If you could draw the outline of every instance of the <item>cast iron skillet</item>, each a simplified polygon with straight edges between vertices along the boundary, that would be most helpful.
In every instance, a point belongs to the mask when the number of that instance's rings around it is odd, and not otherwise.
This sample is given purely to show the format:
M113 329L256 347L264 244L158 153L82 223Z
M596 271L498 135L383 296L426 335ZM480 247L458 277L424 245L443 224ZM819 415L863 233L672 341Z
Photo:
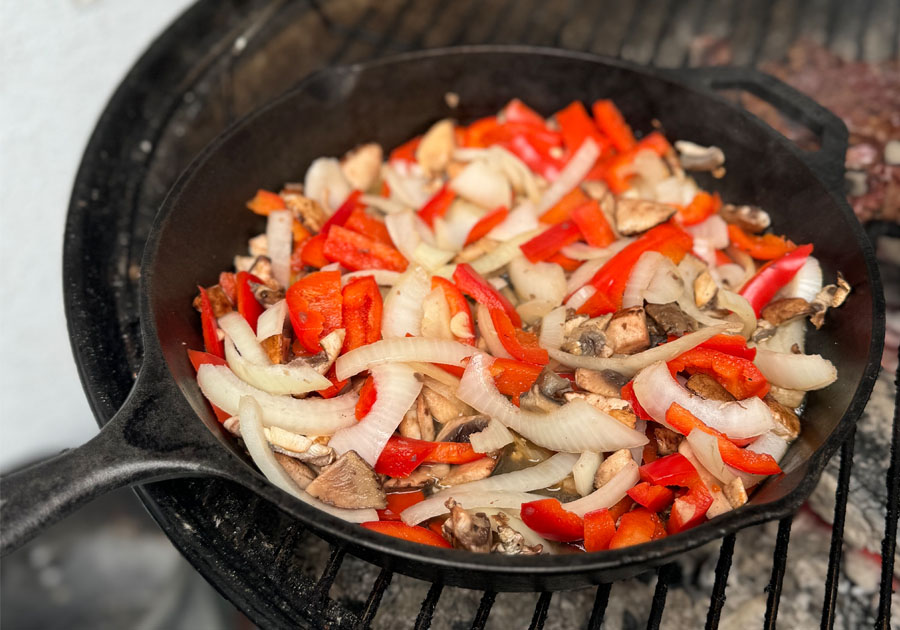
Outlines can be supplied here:
M3 478L0 547L5 553L92 498L119 486L184 476L218 476L238 482L282 508L328 540L341 542L358 556L398 572L458 586L502 591L570 588L636 574L676 554L749 525L790 515L811 492L826 462L852 429L868 398L877 375L884 330L883 297L870 243L842 197L841 186L846 130L838 118L775 79L750 70L724 68L663 72L591 55L532 48L491 46L429 51L318 72L285 95L235 124L214 142L186 169L162 205L146 247L141 270L141 316L145 359L132 392L116 416L88 444ZM613 97L638 132L648 132L658 120L669 136L723 147L729 173L721 180L700 181L730 201L760 204L771 212L775 229L800 242L813 242L827 278L842 270L854 291L844 307L828 315L827 327L809 334L808 352L821 352L838 366L839 382L809 396L803 431L782 462L785 474L768 481L745 506L687 532L643 545L608 552L562 556L504 557L438 549L387 538L317 511L269 484L219 426L198 389L185 349L201 347L198 317L190 305L198 284L210 284L263 225L242 204L260 187L274 188L301 177L312 158L340 154L360 142L373 140L392 148L447 115L465 122L494 112L515 96L547 115L573 101ZM713 93L715 89L733 89L752 91L808 125L821 136L821 150L804 153L767 126ZM460 95L460 107L451 110L443 98L448 90Z

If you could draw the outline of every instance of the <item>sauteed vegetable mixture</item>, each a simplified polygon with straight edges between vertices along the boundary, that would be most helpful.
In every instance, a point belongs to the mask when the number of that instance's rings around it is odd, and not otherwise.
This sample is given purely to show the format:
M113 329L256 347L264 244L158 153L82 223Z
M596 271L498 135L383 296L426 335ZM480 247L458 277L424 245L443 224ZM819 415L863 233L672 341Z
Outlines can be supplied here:
M464 126L446 119L386 155L378 144L361 145L339 159L324 157L312 162L302 183L287 183L278 193L260 189L246 206L267 219L266 228L213 286L201 288L194 303L201 316L205 352L190 350L200 387L226 429L241 438L254 462L275 485L318 508L384 534L431 545L510 555L615 549L678 533L743 504L765 476L780 474L779 461L802 427L797 412L807 391L826 387L838 377L827 358L803 353L806 322L822 327L827 309L840 305L850 290L843 277L826 286L812 247L770 232L770 216L760 207L731 204L700 188L689 173L702 170L721 178L727 165L722 150L677 140L673 147L659 130L638 138L612 101L575 102L547 119L515 99L497 114Z

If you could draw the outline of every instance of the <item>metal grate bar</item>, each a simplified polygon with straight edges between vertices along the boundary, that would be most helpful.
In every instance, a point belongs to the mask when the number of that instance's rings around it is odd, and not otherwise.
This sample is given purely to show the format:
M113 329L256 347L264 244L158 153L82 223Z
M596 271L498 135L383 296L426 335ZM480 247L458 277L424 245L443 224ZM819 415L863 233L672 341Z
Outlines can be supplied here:
M827 17L825 32L825 38L824 42L826 47L830 48L834 40L834 37L839 23L838 19L842 3L842 0L829 0L828 6Z
M766 610L764 620L764 629L769 630L775 630L778 608L782 589L792 522L792 517L788 516L780 521L776 537L776 543L773 555L773 563L770 581L766 588L768 594Z
M887 630L890 624L894 565L894 556L896 552L898 529L898 516L900 516L900 400L895 400L890 463L887 474L887 510L885 522L885 535L883 539L881 552L882 562L878 611L875 627L879 629ZM895 385L900 393L900 367L895 378Z
M757 64L760 58L766 38L766 36L770 29L772 20L772 10L774 0L767 0L763 14L762 22L757 32L756 39L747 65L751 66Z
M552 46L557 47L563 47L563 35L570 23L572 19L582 13L582 5L584 4L584 0L570 0L570 1L565 11L561 22L554 35L552 42Z
M625 28L623 37L620 41L618 49L617 56L622 57L622 54L632 34L640 21L640 17L644 12L646 5L646 0L639 0L633 3L633 9L628 22ZM598 16L598 23L602 18L602 16Z
M339 569L341 565L346 551L341 547L332 546L329 559L322 574L314 588L311 600L317 608L321 608L328 599L328 594Z
M611 584L606 583L598 585L590 618L587 626L587 630L599 630L603 622L611 588Z
M402 23L404 18L409 12L411 6L414 0L405 0L398 8L388 23L382 34L375 45L373 56L381 56L389 45L395 38L395 34Z
M327 65L333 65L338 63L351 48L353 44L360 36L363 32L365 25L374 17L376 12L373 7L368 6L361 14L357 21L348 28L343 27L339 30L346 30L347 34L342 40L340 44L330 57Z
M473 620L471 627L472 630L483 630L486 624L496 597L496 592L488 590L484 592L478 609L475 617Z
M424 39L427 33L431 32L449 7L451 3L442 2L438 2L426 21L414 38L409 44L409 49L414 50L421 48ZM454 41L454 45L458 43Z
M368 629L378 610L384 593L390 584L392 580L393 573L386 569L382 569L375 581L372 589L366 603L360 620L356 627L362 630Z
M440 583L433 583L430 588L423 601L415 622L414 630L429 630L432 618L444 586Z
M894 25L892 37L890 41L892 42L890 58L897 59L900 55L900 10L894 10Z
M669 583L673 581L677 573L677 567L673 562L662 566L659 570L657 581L647 625L647 630L658 630L660 624L666 601L668 587Z
M298 524L294 524L276 554L275 559L275 565L279 574L287 574L294 561L294 553L300 540L306 532L305 528Z
M723 539L718 560L715 571L715 580L712 591L710 605L705 626L706 630L713 630L718 627L722 608L726 598L727 581L731 566L735 543L736 535L732 533Z
M849 494L850 476L852 470L855 435L855 430L850 435L842 447L837 489L835 495L835 509L832 530L831 545L826 576L825 597L823 609L821 626L822 630L830 630L833 626L837 602L837 595L842 555L843 538L847 499Z
M544 626L547 617L552 594L552 592L542 591L536 603L534 613L531 622L529 626L529 630L541 630Z
M869 24L872 14L874 4L874 0L863 0L863 5L859 12L859 24L855 38L856 56L857 61L864 59L865 37L870 28Z
M681 2L669 2L666 7L666 12L660 29L653 43L652 51L648 63L657 65L656 61L660 53L660 49L664 40L671 31L678 27L679 21L673 19L677 11L682 4Z

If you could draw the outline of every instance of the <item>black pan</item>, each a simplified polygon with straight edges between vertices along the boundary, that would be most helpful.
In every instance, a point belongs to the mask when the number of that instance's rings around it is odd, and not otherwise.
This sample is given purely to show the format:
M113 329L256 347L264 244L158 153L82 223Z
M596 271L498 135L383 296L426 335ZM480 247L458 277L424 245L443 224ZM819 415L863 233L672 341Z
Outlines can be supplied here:
M846 130L840 120L807 98L770 77L745 69L707 69L665 72L589 55L522 47L475 47L425 52L319 72L282 97L231 127L202 153L183 174L161 207L147 244L141 270L141 314L144 361L131 394L117 415L88 444L2 479L1 550L7 552L90 499L119 486L176 477L212 475L236 481L272 502L327 539L340 542L359 556L397 572L464 587L502 591L570 588L635 574L677 554L744 527L792 514L811 492L827 460L848 435L866 403L877 374L884 333L883 298L871 246L843 198L841 187ZM276 188L284 182L299 179L312 159L322 155L339 155L359 142L373 140L391 148L447 115L464 122L495 112L512 97L519 97L546 115L573 101L613 97L638 132L648 132L658 120L669 136L723 147L729 173L721 180L700 181L730 201L760 204L772 213L775 229L800 242L813 242L827 278L842 270L854 291L845 305L828 316L828 326L809 335L808 349L830 358L838 368L839 382L809 395L803 431L783 460L784 474L765 483L748 504L687 532L633 548L570 556L499 557L426 547L387 538L319 512L268 484L216 421L198 389L185 350L201 346L198 317L190 305L198 284L210 284L263 225L242 206L258 187ZM767 126L713 93L716 88L752 91L811 127L821 138L822 150L805 153ZM443 97L448 90L460 95L460 107L451 110Z

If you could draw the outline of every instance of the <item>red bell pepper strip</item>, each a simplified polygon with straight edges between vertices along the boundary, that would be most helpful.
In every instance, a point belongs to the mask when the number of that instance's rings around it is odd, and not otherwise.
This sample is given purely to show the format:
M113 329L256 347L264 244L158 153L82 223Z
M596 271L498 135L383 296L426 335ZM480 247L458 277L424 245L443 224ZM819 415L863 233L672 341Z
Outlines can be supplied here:
M188 349L188 357L195 371L199 371L200 366L206 364L221 366L222 365L227 365L227 362L221 357L205 352ZM219 423L223 423L229 419L231 415L215 405L210 404Z
M397 161L415 163L416 159L415 154L418 146L421 140L421 136L417 136L392 150L389 156L389 161Z
M559 145L547 142L535 134L527 133L514 134L509 140L498 143L522 160L531 170L552 181L558 176L564 166L562 159L554 155L553 150Z
M611 515L616 522L626 513L631 510L635 503L630 497L626 495L618 502L608 509Z
M496 116L490 116L475 121L465 128L465 147L481 148L489 146L489 142L485 141L485 136L500 126Z
M319 341L322 336L324 325L324 318L321 313L312 310L308 302L303 298L296 298L293 305L296 310L289 309L289 316L296 339L301 345L304 351L313 354L318 353L321 349Z
M480 218L476 224L471 228L464 244L469 245L485 236L495 227L500 224L505 220L509 213L508 209L504 206L500 206L494 210L489 212Z
M206 289L198 285L200 295L202 332L205 348L207 352L217 357L224 359L224 347L222 342L218 337L216 320L213 311Z
M522 362L511 359L498 358L490 365L490 371L495 385L500 393L507 396L514 396L522 394L530 389L542 371L542 366Z
M584 539L584 523L582 518L575 514L564 509L559 501L554 497L521 504L521 517L524 523L541 536L550 540L565 542L572 542Z
M560 265L566 272L572 272L580 267L583 263L583 261L570 258L561 253L557 253L545 260L548 262Z
M341 273L337 271L320 271L309 274L297 281L287 289L286 296L287 307L291 313L305 311L319 313L323 319L323 334L327 334L341 327L343 322L341 288L340 284ZM305 300L306 308L302 305L301 300Z
M654 420L643 408L638 401L635 393L634 392L633 381L630 381L621 388L621 397L630 404L635 414L641 419L649 421Z
M369 375L363 384L359 392L359 398L355 407L355 415L357 420L360 420L368 414L377 399L377 393L373 377Z
M645 150L649 150L654 152L660 157L664 156L672 149L671 145L662 133L658 131L653 131L638 141L635 149L636 151Z
M615 312L621 308L622 297L631 271L641 255L647 251L657 251L669 257L676 265L693 246L693 238L681 229L669 222L655 227L627 246L608 261L588 282L598 290L578 310L578 314L587 314L592 317L606 313Z
M367 213L364 208L357 206L351 213L347 220L343 225L346 229L369 236L378 242L393 247L394 245L385 224L382 220L376 218Z
M636 141L632 131L619 110L611 100L605 99L594 102L592 106L592 112L596 123L600 130L610 141L618 151L628 151L636 145Z
M615 241L616 237L607 219L596 200L591 200L572 210L572 219L589 245L596 247L606 247Z
M608 549L615 549L635 545L653 540L655 534L658 538L661 527L661 521L656 514L645 508L638 508L623 515L620 520L616 533L609 542Z
M322 268L331 262L324 256L324 247L327 235L319 234L309 239L302 244L300 252L300 260L303 265L318 268Z
M257 320L264 310L264 307L259 303L254 294L250 283L262 284L261 280L249 272L241 271L236 274L237 307L238 311L250 325L255 333L257 325Z
M747 346L746 339L739 335L723 334L719 334L700 344L698 347L713 350L751 361L755 360L756 352L756 348L750 348Z
M813 244L809 244L800 246L776 260L770 262L763 266L741 289L739 293L749 301L749 302L758 318L762 309L766 306L775 294L780 289L793 279L813 250Z
M566 220L553 226L524 243L519 248L530 262L535 263L543 261L559 251L564 247L580 239L581 233L577 224L571 220Z
M490 308L491 319L501 343L510 355L519 360L528 363L544 365L549 362L548 351L540 347L536 336L532 333L528 333L514 326L503 309L496 308Z
M430 454L426 456L425 463L463 464L478 460L486 455L483 453L476 453L470 443L442 442L434 442L435 447Z
M629 151L612 156L608 161L603 162L594 169L602 168L602 178L613 193L620 194L626 191L630 186L630 182L634 174L633 163L635 152ZM592 172L589 177L594 173Z
M456 198L456 193L445 183L425 204L418 212L418 215L428 226L433 228L435 218L444 216L452 203Z
M459 263L453 274L453 280L458 288L477 303L483 304L489 308L501 308L506 312L514 326L518 327L522 325L521 317L507 298L502 295L483 278L467 263Z
M410 526L398 521L372 521L361 523L364 528L397 538L409 541L432 546L446 548L453 548L440 534L422 527L414 526Z
M374 342L381 338L381 330L383 306L382 297L377 284L372 276L364 276L350 281L342 290L342 315L343 327L346 333L342 350L343 353Z
M615 520L608 509L605 508L586 513L583 519L584 523L584 545L585 551L589 552L600 551L608 549L610 540L612 539L616 532Z
M712 497L701 482L692 487L686 494L676 498L672 506L667 526L668 535L676 534L699 524L706 519L706 513L712 503Z
M786 254L798 248L792 241L773 234L767 234L760 236L749 234L736 225L728 224L728 230L729 240L734 247L749 254L753 258L759 260L773 260L782 257Z
M545 127L545 121L543 117L531 108L526 105L518 98L514 98L502 109L501 114L505 122L512 122L521 123L534 126L541 128Z
M219 285L232 305L236 304L237 299L236 284L236 274L232 272L221 272L219 276Z
M333 365L326 374L326 378L333 384L331 386L317 392L322 398L329 399L336 396L342 392L349 382L349 379L341 380L337 378L335 368Z
M436 443L397 436L391 436L378 458L374 467L375 472L397 478L404 478L408 476L420 465L425 462L426 457L432 453Z
M467 325L467 327L471 335L467 337L457 337L457 340L468 345L475 345L474 326L470 307L468 302L459 288L454 284L445 278L438 276L433 276L431 286L432 290L437 289L441 290L448 305L450 312L451 320L455 317L462 313Z
M387 508L383 509L378 509L377 512L381 521L398 521L401 519L400 514L403 510L424 500L425 498L424 493L420 490L391 493L386 493Z
M296 244L302 243L311 238L312 234L304 227L302 223L295 218L292 222L292 234L293 242Z
M570 219L572 211L576 208L591 200L583 191L580 186L576 186L539 218L540 222L548 224L556 224L564 221Z
M662 486L673 486L692 487L698 483L702 483L696 470L689 460L679 453L675 453L643 465L639 468L641 480Z
M673 491L663 486L652 484L648 482L641 482L627 491L627 494L636 502L652 512L659 512L671 504L674 499L674 495Z
M676 219L683 225L689 226L699 224L718 212L722 204L721 199L717 193L711 195L704 191L700 191L694 197L689 205L679 210L676 215Z
M578 150L586 138L592 138L596 143L602 155L610 149L610 141L600 131L595 122L591 119L584 106L580 101L573 101L570 105L555 114L555 118L559 126L564 145L571 155Z
M686 409L677 403L673 403L666 413L666 422L679 432L687 436L694 429L717 437L719 449L723 462L741 471L753 474L766 475L779 474L781 470L777 463L771 455L758 453L741 448L732 443L724 434L709 427Z
M393 271L404 271L408 265L404 256L397 250L364 235L356 233L339 226L332 226L325 241L323 252L326 258L333 262L338 262L346 268L352 270L385 269Z
M282 197L276 193L268 191L263 189L259 189L254 197L246 203L246 207L255 213L260 215L267 216L273 211L285 209L286 205Z
M749 360L707 348L696 347L667 362L668 369L674 374L685 371L691 374L702 373L712 377L737 399L741 400L755 396L762 398L768 393L771 386L756 366Z
M325 222L320 230L320 234L327 235L333 225L343 226L356 208L360 206L359 199L363 191L353 190L347 197L343 203L338 208Z

